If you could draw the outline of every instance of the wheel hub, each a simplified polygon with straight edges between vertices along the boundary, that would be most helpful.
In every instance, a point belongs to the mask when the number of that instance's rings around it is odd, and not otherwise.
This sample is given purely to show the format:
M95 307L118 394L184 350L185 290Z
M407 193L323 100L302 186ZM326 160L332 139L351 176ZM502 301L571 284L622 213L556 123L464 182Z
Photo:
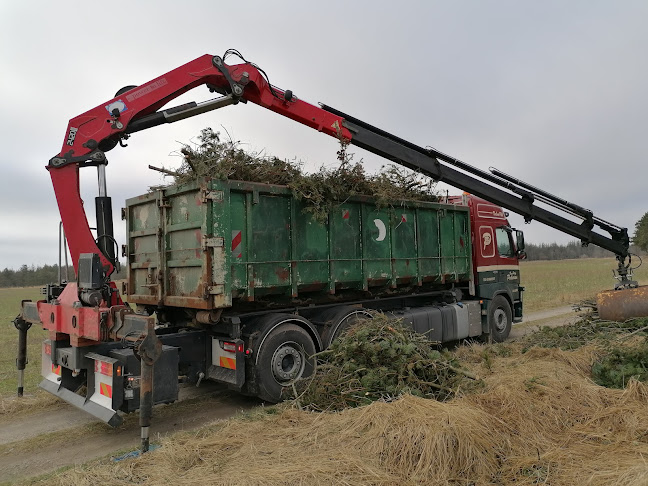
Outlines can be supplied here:
M304 366L304 360L302 354L297 348L297 343L285 343L274 352L272 359L272 373L277 382L282 383L293 381L299 378L303 372Z
M506 328L508 323L506 314L504 310L500 308L495 310L493 316L496 330L499 332L504 332Z

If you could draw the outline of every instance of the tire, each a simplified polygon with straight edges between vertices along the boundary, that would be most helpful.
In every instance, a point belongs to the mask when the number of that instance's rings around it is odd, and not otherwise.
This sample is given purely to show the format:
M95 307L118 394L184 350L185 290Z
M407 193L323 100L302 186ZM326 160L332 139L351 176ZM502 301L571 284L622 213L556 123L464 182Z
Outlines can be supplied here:
M255 367L256 381L258 385L258 397L269 402L276 403L281 401L283 392L295 382L311 375L314 370L314 355L316 351L313 341L307 332L302 328L294 324L287 323L279 326L270 332L263 341L261 345Z
M488 316L488 321L490 329L490 335L494 342L502 342L506 340L510 333L512 324L512 313L511 308L506 298L500 295L498 295L493 298L489 307Z
M331 344L350 328L366 319L371 319L371 315L367 311L361 310L357 310L349 314L341 320L337 327L334 331L331 340Z

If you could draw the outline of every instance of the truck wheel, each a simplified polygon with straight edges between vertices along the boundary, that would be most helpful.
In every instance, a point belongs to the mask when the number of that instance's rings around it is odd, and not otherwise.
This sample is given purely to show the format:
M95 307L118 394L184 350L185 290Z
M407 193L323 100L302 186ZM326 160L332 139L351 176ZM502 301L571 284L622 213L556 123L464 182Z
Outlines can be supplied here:
M284 324L271 331L262 343L256 364L256 376L259 390L258 395L261 399L275 403L282 400L282 392L295 381L310 376L314 369L314 362L315 346L309 334L302 328L294 324Z
M505 341L511 331L512 321L512 314L510 306L506 298L500 295L494 297L489 307L488 318L492 340L496 342L501 342Z
M331 343L337 339L341 335L349 329L363 320L372 318L371 314L364 310L357 310L349 314L341 320L337 327L334 331L331 341Z

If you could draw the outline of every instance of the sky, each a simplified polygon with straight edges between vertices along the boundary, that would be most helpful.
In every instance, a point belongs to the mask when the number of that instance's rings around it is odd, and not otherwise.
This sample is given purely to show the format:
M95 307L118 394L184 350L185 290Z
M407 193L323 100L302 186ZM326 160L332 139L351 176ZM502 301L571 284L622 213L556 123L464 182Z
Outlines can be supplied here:
M267 71L272 83L311 103L322 102L419 145L430 146L485 170L492 166L589 209L598 217L633 230L636 221L648 210L644 159L648 109L648 3L644 1L551 0L413 1L327 1L223 2L186 0L88 2L60 1L0 2L0 140L0 269L58 262L58 212L46 164L62 148L69 119L107 101L124 85L140 85L204 54L220 55L232 47ZM208 126L226 132L252 150L303 161L308 170L336 163L337 141L259 107L241 104L132 135L127 147L108 152L108 194L112 196L117 241L125 243L123 224L117 215L125 200L166 181L147 165L178 167L178 148L195 139L201 129ZM520 217L510 216L512 224L525 231L528 243L565 243L574 239L534 221L526 226ZM92 227L97 183L95 168L81 170L82 193ZM386 161L354 147L355 160L362 159L369 172L377 171ZM173 101L171 105L214 98L203 86Z

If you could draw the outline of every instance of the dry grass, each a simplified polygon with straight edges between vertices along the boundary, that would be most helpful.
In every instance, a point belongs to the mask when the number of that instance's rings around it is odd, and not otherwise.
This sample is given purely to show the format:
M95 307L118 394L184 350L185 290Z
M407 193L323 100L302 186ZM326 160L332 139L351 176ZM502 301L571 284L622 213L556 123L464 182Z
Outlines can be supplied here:
M37 326L33 326L28 332L28 363L25 373L25 397L21 399L16 399L17 374L15 361L17 354L18 333L11 321L15 318L20 311L21 300L31 299L35 301L42 298L39 287L30 287L26 288L0 288L0 417L10 413L14 414L21 412L50 406L54 401L49 395L43 392L38 392L37 385L40 381L40 362L42 341L46 338L47 333Z
M613 288L615 282L612 277L612 270L617 268L616 260L612 258L598 258L594 259L584 259L549 261L521 261L521 280L526 289L524 296L525 312L540 310L568 305L590 298L599 292ZM642 284L648 284L648 261L635 272L635 278Z
M336 413L316 413L287 408L276 415L258 413L254 420L239 418L164 440L161 448L140 458L65 472L47 479L48 484L195 484L275 484L476 485L505 484L528 485L648 485L648 406L648 386L634 381L626 390L607 389L594 384L587 374L599 351L589 346L570 352L556 349L533 349L523 354L520 344L491 347L476 345L459 349L458 353L487 383L483 392L442 402L407 395L391 403L380 402ZM485 351L493 354L487 366L483 358Z

